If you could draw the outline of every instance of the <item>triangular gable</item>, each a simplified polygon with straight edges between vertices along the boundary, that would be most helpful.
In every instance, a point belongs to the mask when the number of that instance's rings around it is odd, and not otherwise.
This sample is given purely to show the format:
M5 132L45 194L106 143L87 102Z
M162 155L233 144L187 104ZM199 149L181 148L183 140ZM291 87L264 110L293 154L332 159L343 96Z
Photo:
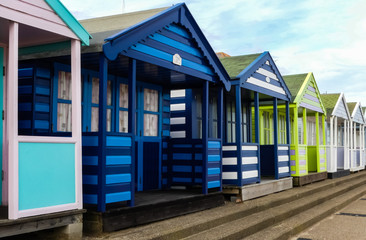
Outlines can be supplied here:
M59 0L44 0L62 20L75 34L80 40L83 44L88 46L89 44L89 39L92 38L91 36L76 19L68 10Z
M345 97L343 93L341 93L335 106L331 114L331 115L339 117L345 119L350 119L350 115L349 111Z
M248 66L237 76L240 80L240 85L244 88L278 98L283 100L290 101L291 99L291 94L285 83L274 62L269 52L264 52L255 60Z
M356 106L353 111L351 116L352 116L353 121L358 123L363 124L365 123L362 110L361 104L358 102L356 105Z
M302 107L318 112L326 114L326 111L323 104L321 99L319 90L314 77L312 73L308 73L297 95L294 100L294 103L296 103L301 107Z
M220 80L228 91L231 87L229 77L221 63L184 3L182 3L167 9L154 16L128 28L106 39L106 43L103 46L103 50L106 57L110 60L115 60L119 54L161 66L210 81L215 81Z

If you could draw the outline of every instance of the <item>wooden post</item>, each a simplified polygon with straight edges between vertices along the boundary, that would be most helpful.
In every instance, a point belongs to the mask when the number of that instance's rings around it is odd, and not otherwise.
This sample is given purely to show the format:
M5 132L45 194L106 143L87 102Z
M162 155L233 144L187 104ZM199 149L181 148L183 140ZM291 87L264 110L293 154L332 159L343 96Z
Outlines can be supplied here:
M241 116L241 88L240 84L235 86L236 98L236 108L235 117L236 127L235 132L236 130L236 135L237 157L237 164L238 182L238 186L242 186L242 159L242 147L241 137L242 133L241 124L242 121Z
M223 88L221 85L218 90L218 112L217 110L218 118L218 140L219 138L221 142L220 153L220 191L222 191L222 146L224 141L223 138L223 128L224 124L223 117L223 99L224 95Z
M277 102L277 98L273 98L273 118L274 136L274 157L275 175L275 179L279 179L279 175L278 158L278 117Z
M295 165L296 173L295 173L298 177L300 174L299 157L299 142L298 125L298 108L299 107L295 106L294 111L294 127L293 131L294 135L294 143L293 143L295 146Z
M209 96L209 83L208 81L204 81L203 87L202 102L202 188L203 194L208 194L208 142L208 108L209 100L208 102Z
M334 147L333 143L334 139L334 129L333 131L334 125L334 116L331 116L330 119L330 140L329 144L330 148L330 160L329 164L330 163L327 169L331 172L333 168L334 162Z
M134 206L135 204L134 199L135 201L135 161L134 161L136 157L135 154L136 150L135 152L136 143L135 145L136 125L136 59L129 58L128 81L128 132L131 133L131 160L132 158L131 167L131 199L129 202L129 206Z
M286 101L286 136L287 144L290 145L291 143L290 125L290 116L289 103L290 102ZM290 157L290 154L289 155Z
M307 140L307 112L306 108L303 108L303 142L304 140L303 144L308 145Z
M254 92L254 100L255 118L255 141L257 144L258 152L257 150L258 166L258 175L259 183L261 180L261 176L260 172L261 166L260 151L260 147L259 130L259 96L258 92Z
M8 162L9 166L8 173L9 178L8 187L9 194L8 197L8 215L9 219L18 219L18 213L19 193L18 160L18 49L19 31L19 27L18 23L14 22L9 22L9 41L7 79L7 112L8 140L9 141L8 148Z
M317 164L317 172L320 172L320 142L319 124L319 112L316 112L315 115L316 121L315 125L316 123L316 149L317 151L316 150Z

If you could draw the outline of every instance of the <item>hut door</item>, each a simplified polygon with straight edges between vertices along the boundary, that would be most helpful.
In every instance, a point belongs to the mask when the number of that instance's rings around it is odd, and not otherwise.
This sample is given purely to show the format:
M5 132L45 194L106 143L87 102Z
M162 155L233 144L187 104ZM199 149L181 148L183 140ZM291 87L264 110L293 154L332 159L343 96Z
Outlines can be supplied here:
M138 99L137 122L137 134L136 138L137 142L137 159L138 163L136 164L137 168L137 187L138 191L142 191L156 189L160 188L160 182L161 174L160 170L161 162L160 155L161 157L161 145L160 124L161 112L160 108L161 91L155 88L140 87L138 90Z
M2 115L3 109L3 81L4 71L3 73L4 65L4 49L0 47L0 112ZM0 124L0 171L0 176L2 180L3 178L2 174L3 174L2 168L3 164L2 162L3 154L3 121L1 121ZM0 188L0 206L2 202L2 181L1 179Z

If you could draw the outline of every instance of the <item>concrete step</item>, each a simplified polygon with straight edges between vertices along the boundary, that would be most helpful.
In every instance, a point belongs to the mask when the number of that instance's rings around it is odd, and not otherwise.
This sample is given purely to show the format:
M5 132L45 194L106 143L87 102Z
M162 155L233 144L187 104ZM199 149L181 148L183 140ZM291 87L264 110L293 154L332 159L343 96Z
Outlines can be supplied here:
M280 223L265 229L265 230L256 233L245 238L249 240L255 240L270 239L283 240L288 239L300 233L323 219L336 212L340 210L349 204L363 196L366 192L366 185L361 186L339 196L316 206L295 216L293 216Z
M285 220L323 203L327 202L331 199L335 198L349 191L365 184L366 183L366 179L361 179L357 178L354 181L339 185L299 199L288 203L273 207L269 209L232 221L226 223L185 238L186 239L240 239L251 235L266 228L277 224ZM261 239L267 239L266 237Z
M109 233L106 237L124 239L179 239L193 235L226 224L230 225L234 221L245 218L250 222L255 220L255 214L263 212L268 213L271 209L282 206L284 209L288 208L288 204L298 200L311 196L315 194L324 192L337 187L339 189L333 193L333 196L340 194L350 188L366 179L366 171L336 179L330 179L304 186L300 188L295 188L282 192L243 202L239 204L228 202L223 206L208 210L187 215L142 226L124 230L113 233ZM318 204L327 199L318 197ZM254 234L255 227L252 231ZM265 228L262 225L261 229Z

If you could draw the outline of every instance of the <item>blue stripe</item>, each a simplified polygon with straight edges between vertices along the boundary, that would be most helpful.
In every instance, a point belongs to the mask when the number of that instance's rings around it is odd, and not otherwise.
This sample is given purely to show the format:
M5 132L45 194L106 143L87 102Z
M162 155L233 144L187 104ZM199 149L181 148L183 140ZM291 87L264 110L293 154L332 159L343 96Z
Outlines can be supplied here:
M45 95L50 95L50 89L41 87L36 87L36 94Z
M169 102L170 98L170 94L163 94L163 100L168 100Z
M210 181L212 182L208 182L207 185L208 188L213 188L220 187L220 181Z
M151 36L148 37L156 41L163 43L167 45L181 50L191 54L198 57L203 58L203 57L201 53L198 49L191 47L185 44L172 39L162 35L158 33L156 33Z
M87 204L97 204L97 195L95 194L83 194L83 202Z
M167 160L167 154L163 154L163 159L161 160Z
M167 179L163 179L163 185L167 185Z
M109 147L131 147L131 138L129 137L121 137L111 136L107 136L106 141L106 146Z
M163 118L163 124L170 124L170 119L168 118Z
M106 156L106 165L110 165L127 164L131 164L131 156Z
M48 121L40 120L35 120L35 128L38 129L48 129L49 127L49 123Z
M19 128L31 128L31 121L29 120L22 120L18 121Z
M177 153L173 153L173 160L191 160L192 158L192 154Z
M208 175L215 174L220 174L220 168L208 168Z
M190 144L173 144L173 148L192 148L192 145Z
M131 193L129 190L128 192L112 193L106 194L106 203L109 203L118 202L131 200Z
M22 111L32 111L32 104L30 103L19 103L18 106L19 110Z
M165 173L167 172L167 166L163 166L162 170L164 174Z
M198 178L195 178L194 182L195 180L195 183L202 183L202 179Z
M168 143L167 142L163 142L162 145L165 150L168 146Z
M179 27L172 24L164 28L175 33L183 37L187 38L191 38L191 37L187 31Z
M163 108L163 112L165 112L169 113L170 111L170 107L168 106L164 106Z
M109 175L106 175L106 184L122 183L131 182L131 174L113 174Z
M21 94L31 94L32 92L32 86L19 86L18 89L18 93Z
M198 173L202 172L202 166L195 166L195 172L199 172Z
M96 185L98 184L98 176L94 175L83 175L83 184L87 184Z
M45 104L36 104L35 106L35 110L41 112L49 112L49 105Z
M167 137L170 136L170 131L168 130L163 130L163 135L162 133L163 137Z
M192 167L190 166L173 166L173 172L192 172Z
M98 136L83 136L82 139L82 145L85 146L98 146Z
M208 141L208 148L210 149L214 148L212 149L220 149L221 145L222 144L218 141Z
M98 164L98 156L83 156L82 159L83 166L84 165L97 166Z
M202 154L200 153L196 153L195 156L195 160L202 160Z
M208 155L208 162L220 161L221 160L220 155Z
M173 182L178 182L189 183L193 180L190 178L183 178L173 177Z

